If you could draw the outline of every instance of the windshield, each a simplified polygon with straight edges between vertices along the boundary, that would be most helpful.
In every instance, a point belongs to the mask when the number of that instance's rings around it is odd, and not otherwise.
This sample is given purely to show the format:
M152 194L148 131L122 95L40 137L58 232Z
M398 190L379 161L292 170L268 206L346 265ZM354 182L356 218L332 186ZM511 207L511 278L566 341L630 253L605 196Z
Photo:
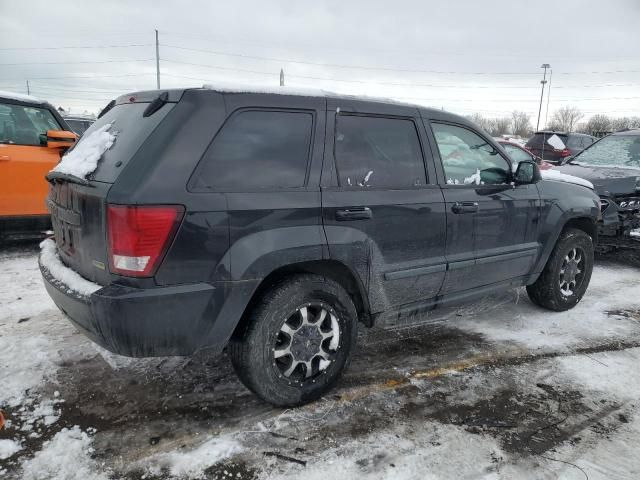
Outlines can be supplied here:
M640 135L612 135L604 138L579 154L575 158L575 163L600 166L635 167L640 169Z

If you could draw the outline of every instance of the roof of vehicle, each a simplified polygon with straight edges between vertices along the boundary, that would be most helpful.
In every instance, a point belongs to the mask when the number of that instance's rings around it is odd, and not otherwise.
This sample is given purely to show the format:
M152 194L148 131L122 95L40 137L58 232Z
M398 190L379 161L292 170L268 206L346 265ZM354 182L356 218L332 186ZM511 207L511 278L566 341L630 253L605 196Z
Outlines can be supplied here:
M628 135L635 136L640 136L640 128L637 128L633 129L629 129L615 132L610 135L614 135L630 136Z
M237 84L205 84L200 90L209 90L221 93L235 93L300 96L320 98L330 98L393 105L412 107L429 113L436 118L445 118L468 125L473 124L461 116L435 108L431 108L416 104L401 101L390 98L343 94L317 88L302 88L286 86L261 86ZM129 102L132 96L139 100L143 99L151 101L157 97L160 92L168 92L170 101L178 101L184 92L188 90L198 90L198 88L184 88L180 89L167 89L133 92L121 95L116 100L117 104Z
M42 104L46 102L34 96L0 90L0 99L15 100L27 103Z
M563 135L584 136L592 137L593 136L587 134L574 132L555 131L551 130L544 130L542 131L538 131L533 134L550 134Z
M95 117L89 115L75 114L71 115L63 114L62 116L65 120L69 120L90 121L95 121Z

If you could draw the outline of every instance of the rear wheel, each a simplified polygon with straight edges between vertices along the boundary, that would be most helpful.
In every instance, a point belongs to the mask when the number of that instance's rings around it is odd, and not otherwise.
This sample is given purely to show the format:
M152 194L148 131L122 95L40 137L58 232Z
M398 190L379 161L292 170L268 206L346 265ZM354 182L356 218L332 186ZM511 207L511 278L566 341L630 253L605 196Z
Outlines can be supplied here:
M266 292L250 314L248 325L244 333L230 342L229 351L232 364L241 381L258 396L270 403L280 406L296 406L315 400L333 387L346 367L356 342L356 327L357 315L355 306L347 293L337 282L317 275L298 275L276 285Z
M556 311L563 311L573 308L582 298L589 284L593 268L594 250L592 240L584 231L576 229L567 229L561 235L541 275L534 284L527 286L527 292L533 302L545 308Z

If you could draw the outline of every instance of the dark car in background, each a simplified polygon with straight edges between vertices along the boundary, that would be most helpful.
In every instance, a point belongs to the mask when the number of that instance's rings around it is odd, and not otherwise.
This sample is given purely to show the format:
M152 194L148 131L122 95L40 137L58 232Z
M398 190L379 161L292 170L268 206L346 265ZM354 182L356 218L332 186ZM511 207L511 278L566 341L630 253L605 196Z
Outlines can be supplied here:
M79 136L82 136L87 129L95 122L95 118L90 117L86 116L68 115L62 115L67 124L71 129L75 133Z
M629 247L635 249L640 249L640 129L614 133L601 139L574 157L568 157L561 166L553 168L561 172L586 179L592 183L601 200L602 219L599 223L599 248L606 250Z
M354 350L359 324L397 327L421 320L424 312L487 296L488 292L526 285L532 302L555 311L569 310L582 299L591 277L599 197L585 186L542 180L535 162L520 162L516 170L496 142L464 118L435 109L326 94L274 89L271 93L209 88L132 93L114 100L76 146L74 158L86 165L81 154L86 145L102 145L100 162L80 178L64 170L65 160L47 177L51 184L49 200L55 237L42 243L40 264L47 291L59 308L90 338L111 351L130 356L188 355L205 348L212 356L226 347L235 371L246 386L262 398L276 405L298 405L314 400L335 385Z
M559 164L568 157L575 155L584 149L592 145L598 139L590 135L577 133L572 133L549 131L541 131L535 133L527 142L525 146L528 150L538 157L553 164Z

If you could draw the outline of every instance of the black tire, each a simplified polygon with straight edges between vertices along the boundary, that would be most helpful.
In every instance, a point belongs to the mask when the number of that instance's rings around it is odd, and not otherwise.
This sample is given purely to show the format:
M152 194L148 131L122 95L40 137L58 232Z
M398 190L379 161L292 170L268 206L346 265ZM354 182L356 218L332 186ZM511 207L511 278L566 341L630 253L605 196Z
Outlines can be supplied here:
M588 287L592 273L594 260L594 247L591 237L582 230L570 228L562 232L543 271L535 283L526 287L529 297L535 304L553 311L565 311L574 307L582 298ZM575 266L581 271L574 276L562 274L563 269L568 270L573 267L566 260L571 258L572 252L581 253L581 261ZM572 289L566 282L566 278L575 278L575 284Z
M357 327L357 313L353 302L345 290L335 281L318 275L300 274L289 278L273 286L263 295L249 314L248 325L241 338L232 338L228 349L233 368L244 385L262 399L276 406L297 406L316 400L334 386L347 366L356 343ZM320 324L321 310L325 308L325 315L321 317L329 320L331 327L330 332L334 332L336 319L339 330L336 336L339 340L334 343L329 339L323 339L319 348L326 348L327 342L336 349L330 353L330 364L321 365L322 358L314 357L310 360L313 374L306 379L307 365L298 363L295 370L285 377L287 370L295 364L297 358L292 354L276 360L274 353L278 344L282 345L284 336L285 347L294 350L294 337L300 338L302 319L301 309L306 307L310 318L314 318L311 310L315 309L316 326ZM292 336L281 331L285 323L297 318L298 313L301 324ZM308 348L310 343L301 343Z

